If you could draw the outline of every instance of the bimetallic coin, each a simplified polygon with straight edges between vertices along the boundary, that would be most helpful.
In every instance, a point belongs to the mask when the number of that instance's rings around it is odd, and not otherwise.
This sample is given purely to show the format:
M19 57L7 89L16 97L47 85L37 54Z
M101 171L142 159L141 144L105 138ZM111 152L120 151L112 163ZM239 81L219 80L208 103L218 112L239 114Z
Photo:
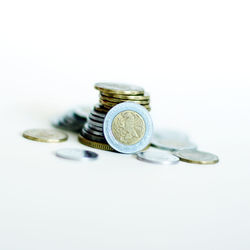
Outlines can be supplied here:
M118 104L109 111L104 120L103 129L105 137L109 145L117 151L123 153L135 153L144 149L150 142L153 131L153 125L152 120L147 110L143 107L141 105L130 102L123 102L125 103Z
M123 102L129 101L140 104L145 105L149 105L150 103L150 101L148 100L134 100L118 99L109 97L101 96L100 95L100 100L109 102L113 104L113 103L115 104Z
M177 131L175 131L163 129L155 132L152 138L151 144L152 146L160 149L164 149L172 151L187 149L195 149L197 146L193 143L189 141L188 137L184 134Z
M128 95L143 95L144 93L144 89L140 87L135 85L131 85L118 83L96 83L95 86L95 88L102 92L106 93L110 93Z
M94 110L97 112L106 114L109 110L110 109L105 107L102 105L98 104L94 106Z
M94 130L95 129L91 129L88 125L89 124L85 124L84 128L86 132L90 133L91 134L99 136L104 137L104 136L103 132Z
M219 160L218 156L215 155L207 152L204 152L193 149L186 149L188 150L184 150L173 152L174 155L180 158L180 160L186 162L190 163L203 164L214 164L218 162L219 162Z
M88 139L92 141L104 143L107 143L106 139L102 136L100 136L94 135L86 131L84 127L81 132L81 135Z
M94 152L86 150L79 149L73 148L63 148L65 149L60 149L56 151L56 156L66 159L74 160L79 161L83 159L94 160L96 160L98 158L98 154L97 154Z
M94 121L98 121L97 122L103 123L104 119L105 118L102 118L95 116L91 114L89 115L89 119L90 119Z
M143 95L122 95L110 93L105 92L101 92L101 97L105 96L106 97L110 97L118 99L122 99L128 101L134 101L132 100L141 101L149 101L150 99L150 97L148 93L146 93Z
M143 152L140 152L136 154L137 159L148 162L152 163L161 164L174 164L178 163L179 160L180 159L169 152L168 152L164 150L155 149L149 148L149 149Z
M56 130L48 129L32 129L24 131L23 136L23 137L27 139L41 142L54 143L62 142L67 140L68 139L68 135L62 132Z
M78 138L79 142L87 146L98 149L108 151L113 151L114 153L114 149L111 147L106 143L101 143L93 141L92 141L84 137L83 135L79 134Z

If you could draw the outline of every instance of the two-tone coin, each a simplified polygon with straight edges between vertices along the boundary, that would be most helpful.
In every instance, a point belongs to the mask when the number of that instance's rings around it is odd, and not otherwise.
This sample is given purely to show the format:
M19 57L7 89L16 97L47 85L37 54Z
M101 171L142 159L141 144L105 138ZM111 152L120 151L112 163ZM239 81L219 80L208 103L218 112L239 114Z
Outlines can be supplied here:
M186 162L190 163L203 164L214 164L219 162L219 157L211 153L200 151L193 149L187 149L185 150L184 150L173 152L174 155L180 158L180 160Z
M84 159L92 160L96 160L98 158L98 154L94 152L88 150L84 150L75 148L64 148L56 151L56 156L66 159L80 161Z
M153 125L151 117L148 111L142 106L138 104L130 102L123 102L125 103L118 104L109 111L106 116L104 121L103 128L104 134L107 141L109 145L117 151L123 153L135 153L144 149L150 142L153 131Z
M152 145L153 146L160 149L164 149L172 151L178 150L189 149L194 149L197 147L194 143L190 142L190 141L186 135L180 132L170 130L162 129L157 131L153 134L153 135L151 143Z
M52 129L31 129L23 132L23 137L27 139L41 142L52 143L56 143L65 141L68 139L68 135L65 133Z
M164 150L154 149L150 148L147 150L142 152L138 152L136 155L137 159L140 160L152 163L161 164L175 164L179 162L179 158L168 152Z
M132 100L141 101L149 101L150 99L150 97L148 93L146 93L143 95L122 95L111 93L103 92L99 93L102 94L99 96L104 97L102 96L107 97L109 97L117 99L120 99L128 101L134 101Z
M131 85L119 83L96 83L95 86L95 88L104 93L110 93L126 95L143 95L144 93L144 89L140 87L135 85Z

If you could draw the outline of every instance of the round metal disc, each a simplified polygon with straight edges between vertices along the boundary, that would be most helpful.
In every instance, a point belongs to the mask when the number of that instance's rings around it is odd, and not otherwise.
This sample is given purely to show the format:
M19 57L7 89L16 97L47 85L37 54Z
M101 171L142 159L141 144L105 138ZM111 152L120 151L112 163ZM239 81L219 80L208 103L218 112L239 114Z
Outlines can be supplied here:
M86 138L92 141L104 143L107 143L106 138L105 140L104 136L100 136L94 135L88 132L83 128L81 132L82 135Z
M90 113L89 117L91 120L96 121L102 123L104 122L104 118L102 118L95 116Z
M90 133L91 134L99 136L104 137L104 136L103 132L99 131L97 131L89 127L88 124L85 124L84 128L86 132Z
M96 160L98 158L98 154L97 154L94 152L86 150L79 149L73 148L63 148L65 149L60 149L56 151L56 156L66 159L75 160L79 161L85 158L86 159L92 160Z
M184 150L173 152L173 154L180 158L180 160L190 163L203 164L214 164L218 162L219 162L219 160L218 156L215 155L207 152L204 152L193 149L194 150L189 149L191 150Z
M109 111L104 120L103 129L105 137L110 146L119 152L124 153L135 153L144 149L150 142L153 131L153 125L151 117L148 111L141 105L130 102L125 102L115 106Z

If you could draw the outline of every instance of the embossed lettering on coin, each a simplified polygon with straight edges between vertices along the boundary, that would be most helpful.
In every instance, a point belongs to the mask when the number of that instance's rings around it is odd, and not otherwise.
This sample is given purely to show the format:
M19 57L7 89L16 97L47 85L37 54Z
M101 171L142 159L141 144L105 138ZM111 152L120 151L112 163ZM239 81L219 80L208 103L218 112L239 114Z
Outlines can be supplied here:
M112 132L117 141L121 142L123 144L127 145L131 145L135 144L140 141L143 137L145 133L145 123L142 117L137 113L133 111L124 111L120 113L114 118L112 125Z

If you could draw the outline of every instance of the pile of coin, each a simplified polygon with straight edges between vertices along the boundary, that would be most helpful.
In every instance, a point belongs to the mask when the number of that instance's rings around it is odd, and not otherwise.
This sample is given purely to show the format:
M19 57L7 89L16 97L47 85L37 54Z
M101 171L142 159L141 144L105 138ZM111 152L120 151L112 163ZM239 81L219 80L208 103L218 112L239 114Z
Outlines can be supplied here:
M99 103L94 106L93 110L89 114L87 123L83 127L81 132L79 136L79 141L85 145L95 148L110 151L115 151L113 147L110 146L105 138L104 133L103 126L106 115L112 108L121 103L128 102L142 105L149 111L151 110L150 103L150 96L146 93L145 93L144 89L138 86L134 86L125 84L107 83L96 83L95 88L100 91L99 99Z

